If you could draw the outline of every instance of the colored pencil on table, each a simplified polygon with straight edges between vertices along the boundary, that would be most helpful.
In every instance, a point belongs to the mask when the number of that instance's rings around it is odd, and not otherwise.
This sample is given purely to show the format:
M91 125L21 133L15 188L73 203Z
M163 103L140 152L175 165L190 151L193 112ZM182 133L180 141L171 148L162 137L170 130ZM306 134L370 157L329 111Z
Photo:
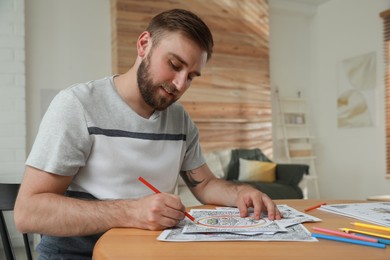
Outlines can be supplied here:
M390 236L381 234L374 233L372 232L368 232L360 230L351 229L347 228L342 228L341 230L348 233L357 233L371 236L383 238L388 239L390 239Z
M381 226L370 224L356 222L352 222L354 223L350 223L358 227L363 227L371 229L379 230L383 231L387 231L390 232L390 228L382 226Z
M140 181L148 187L153 191L156 193L161 193L158 189L151 184L142 177L139 177L138 180ZM195 218L185 211L184 213L191 221L195 222Z
M325 201L324 203L321 203L317 205L315 205L305 209L305 212L312 210L313 210L322 206L322 205L326 205Z
M379 248L386 248L386 245L384 244L370 242L359 240L352 239L335 236L325 235L324 234L312 233L312 237L330 240L335 241L348 243L360 245L369 246Z
M390 241L389 239L377 238L375 237L362 234L355 233L355 235L363 237L377 239L379 243L386 244L386 245L390 245Z
M360 240L370 242L377 243L378 241L377 239L364 237L355 235L356 234L351 234L339 231L331 230L323 228L315 227L313 227L313 230L319 231L321 232L330 234L343 237Z

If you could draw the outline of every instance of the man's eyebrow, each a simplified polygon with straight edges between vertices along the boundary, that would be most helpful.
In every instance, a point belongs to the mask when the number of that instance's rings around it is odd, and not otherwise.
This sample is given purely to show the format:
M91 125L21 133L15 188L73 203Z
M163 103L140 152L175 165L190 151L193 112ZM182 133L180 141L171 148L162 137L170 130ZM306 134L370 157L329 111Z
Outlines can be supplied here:
M178 60L183 64L188 67L188 63L178 55L174 53L170 53L170 55L171 55ZM194 72L190 72L192 73L199 77L201 76L201 73L198 71L192 71Z

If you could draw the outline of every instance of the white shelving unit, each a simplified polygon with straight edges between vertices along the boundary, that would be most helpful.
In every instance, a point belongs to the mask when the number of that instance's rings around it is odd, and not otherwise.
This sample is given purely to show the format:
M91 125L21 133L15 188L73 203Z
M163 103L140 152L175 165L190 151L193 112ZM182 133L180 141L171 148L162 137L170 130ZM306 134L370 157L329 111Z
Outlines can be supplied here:
M309 165L309 175L305 175L301 184L305 199L309 198L309 194L313 194L317 199L320 197L318 183L316 168L316 158L313 145L315 139L311 132L311 128L308 113L308 108L305 100L298 95L298 97L280 97L276 91L276 97L278 105L280 123L277 131L279 139L283 144L284 152L288 163L304 163ZM309 189L313 189L313 192L309 192Z

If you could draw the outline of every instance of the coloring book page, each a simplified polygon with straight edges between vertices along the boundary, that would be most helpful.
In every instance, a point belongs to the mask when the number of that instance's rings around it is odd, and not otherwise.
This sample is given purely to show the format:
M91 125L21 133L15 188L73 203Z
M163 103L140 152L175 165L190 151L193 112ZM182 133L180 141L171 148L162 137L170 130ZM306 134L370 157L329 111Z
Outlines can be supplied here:
M319 222L322 220L321 219L299 211L286 205L276 205L283 216L283 218L282 219L277 221L281 225L285 227L287 227L301 223L310 222Z
M161 241L179 242L200 241L294 241L317 241L317 239L311 237L310 232L300 223L307 222L317 222L322 220L296 210L286 205L278 205L278 208L284 218L280 220L270 221L264 213L259 221L250 216L254 212L252 210L247 218L240 218L238 208L225 207L221 207L214 210L196 209L191 210L190 213L196 219L195 223L185 218L177 227L163 231L157 239Z
M390 202L376 202L372 203L363 203L341 204L337 204L323 205L318 209L322 210L354 218L362 220L383 226L390 227Z
M286 232L282 232L271 234L264 234L248 235L233 233L196 233L186 234L182 232L185 224L184 222L189 222L191 221L186 219L179 224L179 226L171 229L165 230L156 238L160 241L173 242L190 242L194 241L198 242L207 241L293 241L310 242L319 241L315 238L311 237L310 232L301 224L299 224L286 228Z
M284 217L280 220L277 220L278 224L284 227L287 227L301 223L310 222L319 222L322 220L321 219L299 211L287 205L283 204L279 204L278 206L277 204L278 209L282 215ZM237 208L227 207L218 207L215 209L224 210L232 210L237 212L237 215L239 211ZM263 213L262 217L267 217L267 215ZM249 209L249 212L253 212L253 209Z
M254 218L252 213L247 217L244 218L240 217L239 212L234 210L218 210L196 209L191 209L190 214L196 219L196 223L191 221L186 223L183 229L182 233L213 233L217 232L221 233L230 232L238 232L242 233L249 232L253 232L260 233L269 232L273 233L278 232L283 232L287 230L284 227L278 224L277 222L271 221L263 215L258 221Z

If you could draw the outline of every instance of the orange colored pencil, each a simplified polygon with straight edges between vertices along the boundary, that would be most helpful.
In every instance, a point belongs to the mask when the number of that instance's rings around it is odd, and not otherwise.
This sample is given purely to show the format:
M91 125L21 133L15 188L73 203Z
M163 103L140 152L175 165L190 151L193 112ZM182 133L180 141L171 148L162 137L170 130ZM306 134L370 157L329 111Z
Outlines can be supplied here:
M317 205L315 205L305 209L305 212L312 210L313 210L322 206L322 205L326 205L325 201L324 203L321 203Z

